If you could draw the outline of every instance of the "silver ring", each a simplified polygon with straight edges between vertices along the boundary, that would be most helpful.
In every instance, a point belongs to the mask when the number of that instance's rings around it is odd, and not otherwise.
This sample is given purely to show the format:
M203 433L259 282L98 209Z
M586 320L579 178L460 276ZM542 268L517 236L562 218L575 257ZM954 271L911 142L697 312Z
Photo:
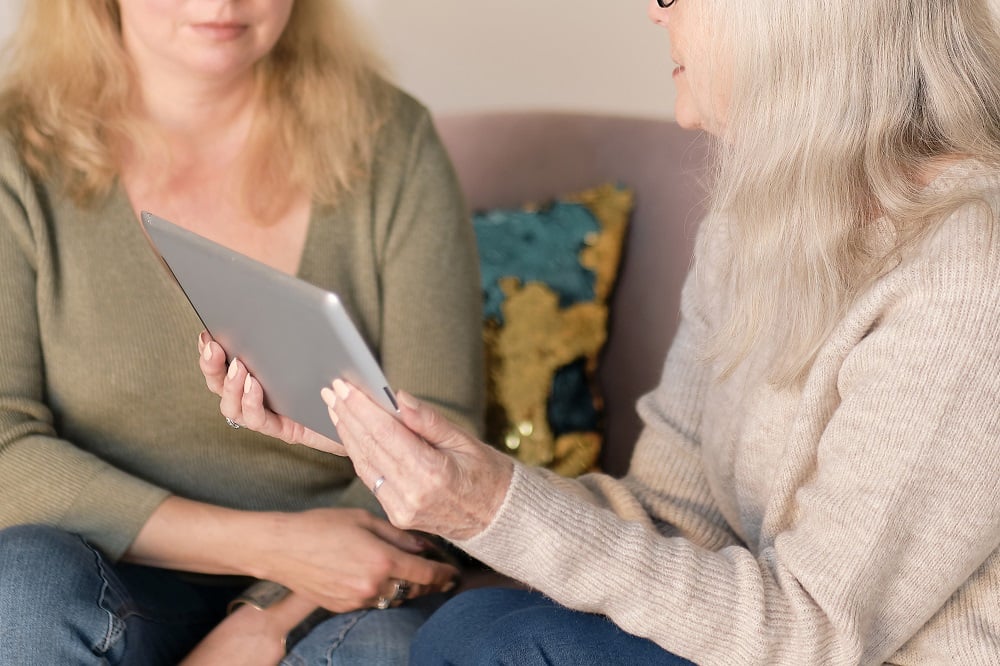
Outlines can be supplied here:
M398 579L394 581L394 589L391 596L380 596L377 601L376 608L380 610L388 609L394 602L405 600L409 591L411 586L410 582L403 579Z
M372 491L373 495L377 495L379 490L385 482L385 476L379 476L375 481L372 487Z
M225 418L226 422L229 426L230 427L234 429L240 429L244 426L242 426L232 419L228 417Z
M392 601L398 601L406 599L411 586L409 581L402 579L397 579L394 584L395 586Z

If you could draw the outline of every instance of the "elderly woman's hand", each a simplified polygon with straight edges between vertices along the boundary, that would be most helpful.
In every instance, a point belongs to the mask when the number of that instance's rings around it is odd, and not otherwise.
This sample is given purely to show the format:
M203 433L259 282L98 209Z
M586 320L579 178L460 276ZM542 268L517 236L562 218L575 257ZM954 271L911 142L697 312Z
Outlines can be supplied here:
M506 494L513 472L513 464L510 458L465 433L408 393L398 392L399 420L379 407L361 391L339 379L321 393L359 478L373 489L391 521L397 527L435 533L450 539L468 539L478 534L491 522Z
M301 444L320 450L340 455L346 455L344 448L336 442L286 417L266 409L263 404L263 391L258 381L249 374L245 365L235 358L227 367L226 351L213 340L207 331L203 331L199 337L200 368L211 391L220 397L220 413L232 423L293 444Z

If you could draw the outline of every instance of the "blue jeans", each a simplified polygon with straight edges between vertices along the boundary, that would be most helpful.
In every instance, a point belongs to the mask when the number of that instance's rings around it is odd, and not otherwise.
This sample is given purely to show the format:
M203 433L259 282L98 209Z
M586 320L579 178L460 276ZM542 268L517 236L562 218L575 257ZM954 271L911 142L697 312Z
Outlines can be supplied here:
M0 529L0 664L15 666L41 664L113 664L150 666L176 664L224 617L226 605L244 586L195 585L173 571L127 564L113 564L80 537L51 527L29 525ZM338 615L318 626L285 658L289 666L328 664L405 664L413 631L443 600L431 597L404 607L382 611L360 611Z
M414 634L418 629L447 598L443 595L432 595L408 602L405 606L383 610L369 609L336 615L313 629L281 662L281 666L407 666L409 649Z
M651 641L625 633L605 617L566 609L538 593L515 589L485 588L462 593L447 603L416 633L409 660L412 666L446 665L451 666L533 666L638 665L690 666L691 662L667 652Z

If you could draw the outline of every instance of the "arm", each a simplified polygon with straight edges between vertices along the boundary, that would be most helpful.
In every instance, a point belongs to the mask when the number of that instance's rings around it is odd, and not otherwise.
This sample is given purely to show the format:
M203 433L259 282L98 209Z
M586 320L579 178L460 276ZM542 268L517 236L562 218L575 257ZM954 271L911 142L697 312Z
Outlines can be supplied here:
M577 501L530 471L519 467L501 509L487 531L461 544L476 555L571 607L608 614L618 625L699 663L882 663L924 626L997 548L1000 537L997 442L1000 431L1000 255L995 232L980 221L978 231L969 226L912 267L879 287L886 302L879 325L850 350L833 379L841 400L819 437L815 475L802 481L775 535L757 552L737 546L708 550L686 539L665 538L644 525ZM668 471L674 463L665 445L658 456L651 440L644 464Z
M792 427L781 465L790 475L774 477L768 496L789 498L764 515L759 540L748 549L718 527L705 530L693 518L704 511L684 507L667 484L674 472L649 471L644 482L601 480L602 497L568 481L559 482L521 466L508 469L433 413L402 398L404 423L419 439L387 419L362 395L339 382L324 394L359 472L370 484L376 471L409 469L379 494L394 524L444 533L475 556L574 609L605 614L621 627L701 664L884 663L952 600L987 595L994 568L977 572L1000 545L1000 461L994 450L1000 429L1000 236L970 213L956 216L946 233L916 261L885 278L853 310L818 362L796 406L813 425ZM639 464L670 471L679 447L651 436L648 429ZM679 532L719 544L711 549L660 526L668 517L693 526ZM646 507L663 507L663 515L637 516L635 487L643 487ZM951 608L953 624L965 626L969 613L984 612L970 606ZM958 654L983 648L974 642L945 648ZM711 506L701 524L717 525ZM972 584L964 598L955 592Z
M120 556L150 514L167 497L167 492L113 467L57 435L54 416L47 401L45 357L39 311L59 306L38 296L53 289L40 289L39 282L49 286L59 278L48 247L55 242L36 188L6 140L0 146L0 526L31 523L49 524L80 534L114 558ZM80 377L81 382L93 381L92 377Z
M36 187L11 154L0 153L0 413L0 526L31 523L49 524L83 536L109 556L169 568L206 573L230 573L272 577L333 609L356 608L375 601L391 577L404 577L421 585L447 584L455 570L416 556L422 548L412 537L365 513L327 509L294 514L236 511L171 496L168 491L128 474L59 436L50 402L60 398L46 385L48 345L58 336L39 322L52 320L64 304L53 303L37 294L62 294L73 289L59 286L60 267L54 261L58 232L36 194ZM100 387L105 376L91 364L80 362L79 386ZM124 408L98 400L94 403L112 414ZM353 555L352 568L343 560L330 560L330 554Z

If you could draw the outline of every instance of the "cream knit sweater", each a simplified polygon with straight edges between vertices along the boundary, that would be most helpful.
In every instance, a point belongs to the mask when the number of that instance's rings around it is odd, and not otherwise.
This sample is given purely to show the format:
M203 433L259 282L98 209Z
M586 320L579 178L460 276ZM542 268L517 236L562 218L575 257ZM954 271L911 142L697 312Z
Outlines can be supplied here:
M573 481L519 466L500 511L486 531L460 545L502 572L524 581L571 608L605 614L624 629L704 666L756 664L1000 664L1000 223L1000 177L980 178L989 207L968 205L951 216L936 234L858 299L828 339L802 389L780 391L743 373L721 383L697 357L720 314L708 280L688 280L683 299L683 322L667 359L659 388L642 398L637 408L646 423L626 479L592 475Z

